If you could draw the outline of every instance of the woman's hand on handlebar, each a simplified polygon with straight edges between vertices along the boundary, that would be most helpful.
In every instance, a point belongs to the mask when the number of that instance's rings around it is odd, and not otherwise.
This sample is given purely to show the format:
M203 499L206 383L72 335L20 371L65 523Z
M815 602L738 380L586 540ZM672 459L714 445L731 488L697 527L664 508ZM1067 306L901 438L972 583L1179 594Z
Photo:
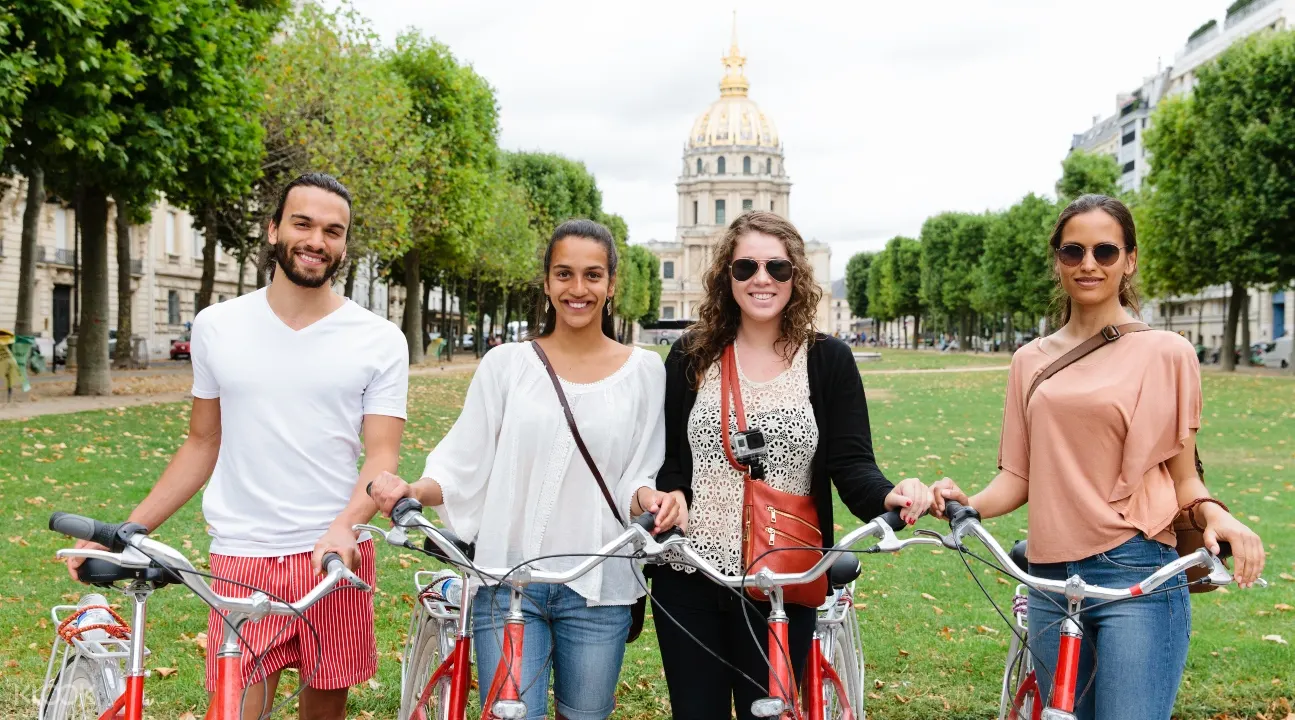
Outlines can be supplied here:
M932 512L938 519L946 520L945 507L946 500L954 500L964 505L971 505L969 497L958 486L952 479L945 477L931 486L930 496Z
M907 478L894 487L885 500L885 506L887 510L898 510L902 519L910 525L914 524L927 510L931 505L931 493L922 481L917 478Z
M1261 540L1256 533L1229 513L1213 505L1206 506L1218 511L1207 515L1206 527L1203 534L1204 545L1215 555L1219 554L1219 541L1230 542L1235 569L1234 579L1240 588L1253 587L1260 575L1264 566L1266 554Z
M640 510L655 514L656 526L652 534L657 534L678 526L682 529L686 530L688 519L688 511L687 504L682 491L663 492L646 486L639 488L634 495Z

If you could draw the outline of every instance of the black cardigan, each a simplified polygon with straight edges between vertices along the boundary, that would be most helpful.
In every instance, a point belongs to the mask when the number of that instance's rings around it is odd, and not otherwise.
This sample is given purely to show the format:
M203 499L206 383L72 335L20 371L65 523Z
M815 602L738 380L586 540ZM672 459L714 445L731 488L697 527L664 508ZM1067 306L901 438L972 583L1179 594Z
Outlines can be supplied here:
M868 414L862 381L851 348L839 339L819 334L809 348L807 356L810 398L820 436L812 464L811 493L814 497L825 547L834 544L833 505L831 483L835 484L844 504L859 519L868 521L885 512L884 500L894 487L877 466L872 446ZM689 338L687 334L674 344L666 360L666 393L664 411L666 440L665 459L655 481L660 491L682 490L690 504L692 500L693 457L687 434L688 419L697 397L695 375L684 347Z

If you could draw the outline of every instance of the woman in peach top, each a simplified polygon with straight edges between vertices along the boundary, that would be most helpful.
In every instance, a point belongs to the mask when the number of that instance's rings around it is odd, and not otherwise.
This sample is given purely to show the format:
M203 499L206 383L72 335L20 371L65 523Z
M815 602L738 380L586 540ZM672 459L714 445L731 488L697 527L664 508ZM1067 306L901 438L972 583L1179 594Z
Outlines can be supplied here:
M1013 357L1008 380L997 475L985 490L969 498L947 477L933 485L933 508L942 517L946 498L972 505L985 519L1007 514L1028 502L1030 574L1059 580L1077 574L1092 584L1127 587L1177 558L1172 524L1180 509L1196 501L1195 516L1204 523L1205 546L1217 553L1219 541L1230 541L1235 557L1235 578L1241 587L1251 587L1262 569L1265 554L1259 537L1211 497L1195 469L1194 453L1202 406L1199 365L1192 345L1174 333L1155 330L1130 333L1102 347L1040 384L1032 397L1027 397L1034 378L1053 362L1107 326L1137 322L1138 298L1132 284L1137 264L1136 230L1128 209L1115 198L1087 194L1073 201L1061 214L1050 237L1062 306L1060 330L1021 348ZM1082 720L1169 720L1185 664L1190 633L1190 602L1187 587L1099 608L1083 616L1085 637L1077 687L1093 686L1079 699L1074 713ZM1031 590L1029 605L1030 642L1042 698L1048 696L1058 650L1061 607ZM1171 586L1187 583L1184 573Z

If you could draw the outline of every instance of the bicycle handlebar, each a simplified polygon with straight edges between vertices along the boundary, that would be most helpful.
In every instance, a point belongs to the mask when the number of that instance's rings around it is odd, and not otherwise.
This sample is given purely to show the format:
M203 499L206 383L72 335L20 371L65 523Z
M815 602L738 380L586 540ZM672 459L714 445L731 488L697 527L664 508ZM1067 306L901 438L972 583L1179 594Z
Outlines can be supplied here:
M148 537L144 527L135 523L110 524L74 514L55 512L48 521L50 529L69 536L98 543L113 550L107 551L84 548L59 550L56 554L58 558L95 558L126 568L145 569L162 567L212 607L229 613L244 614L254 621L269 615L296 615L302 613L326 594L342 579L355 589L367 592L373 589L348 568L338 553L330 552L324 555L321 565L328 573L312 590L296 602L288 604L270 600L264 593L258 591L245 598L232 598L216 594L184 555L169 546Z
M662 533L665 539L657 538L662 550L675 549L700 571L717 583L733 588L755 587L767 593L775 587L803 584L814 581L825 573L839 557L849 551L852 546L865 537L876 537L880 541L868 551L881 552L898 552L908 546L921 544L942 545L940 541L925 537L916 537L898 541L893 532L907 526L897 511L890 511L847 534L831 548L826 550L820 560L810 568L800 573L777 573L764 569L752 574L727 576L698 554L686 537L681 534Z
M1003 571L1031 588L1065 596L1070 602L1078 603L1084 599L1121 600L1151 592L1187 569L1200 566L1209 572L1207 582L1216 585L1226 585L1232 582L1232 577L1220 558L1213 555L1205 548L1201 548L1160 568L1139 583L1127 588L1118 589L1086 584L1077 574L1064 581L1039 578L1020 569L991 534L981 525L979 512L954 500L945 500L945 515L949 520L951 531L950 548L965 552L960 539L966 534L974 535L991 553Z

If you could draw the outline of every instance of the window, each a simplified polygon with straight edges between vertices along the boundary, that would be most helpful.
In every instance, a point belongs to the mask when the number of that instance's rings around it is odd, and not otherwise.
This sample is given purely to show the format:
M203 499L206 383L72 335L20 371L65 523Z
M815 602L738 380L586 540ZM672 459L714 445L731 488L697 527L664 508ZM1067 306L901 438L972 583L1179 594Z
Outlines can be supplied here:
M742 209L743 213L749 212L753 210L753 200L749 199L743 199L742 202Z
M772 174L772 159L767 157L766 162L766 174Z
M717 174L722 175L726 173L726 160L723 156L717 159Z
M1142 118L1141 121L1141 127L1145 129L1147 125L1147 118Z
M699 224L699 205L698 201L694 200L693 203L693 224L694 226Z
M1135 131L1131 130L1123 135L1121 139L1121 145L1127 145L1132 143L1135 139L1136 135Z
M662 275L663 279L674 279L674 261L664 261L663 264Z
M702 159L697 157L696 164L696 174L701 175L703 171Z
M205 241L203 231L197 227L192 227L192 251L193 249L192 257L196 260L202 260Z
M227 296L223 294L219 295L218 294L218 298L217 302L222 303L226 301L227 300Z
M1135 167L1135 161L1130 159L1123 167L1122 172L1125 174L1133 172Z
M715 225L722 225L726 224L725 213L725 200L721 199L715 201Z
M769 210L770 212L774 212L774 201L772 200L770 201Z
M67 230L68 222L68 213L66 208L61 207L57 207L54 211L55 247L60 250L68 249L68 234Z
M743 158L743 175L750 175L752 166L751 163L751 158L748 156Z
M668 320L673 320L675 313L675 308L672 306L663 306L661 309L661 319Z
M168 255L176 255L175 222L175 213L167 213L164 217L163 221L165 232L165 250Z
M168 312L168 325L180 325L180 315L179 296L177 290L168 290L167 304Z

